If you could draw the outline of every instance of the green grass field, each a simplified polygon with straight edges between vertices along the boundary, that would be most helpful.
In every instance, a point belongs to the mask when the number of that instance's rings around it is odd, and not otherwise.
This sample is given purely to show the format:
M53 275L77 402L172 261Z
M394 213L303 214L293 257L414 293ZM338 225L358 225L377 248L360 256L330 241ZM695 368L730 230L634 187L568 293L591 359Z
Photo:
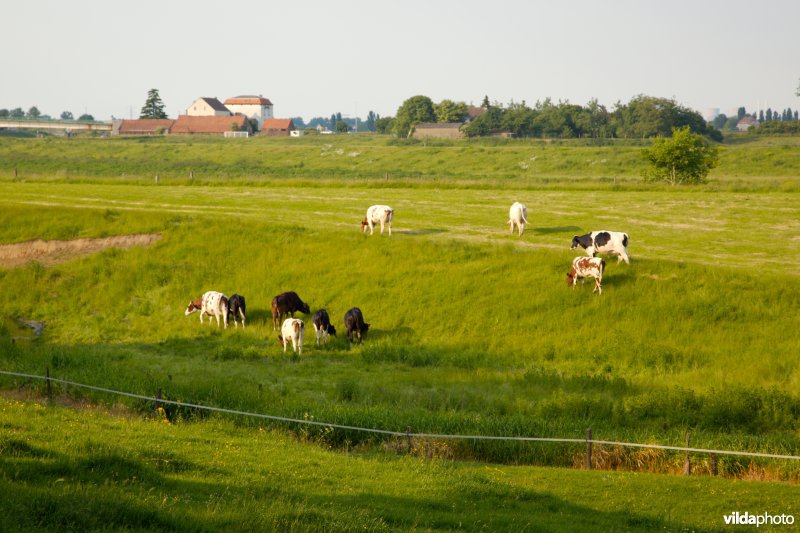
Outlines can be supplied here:
M0 369L55 377L151 396L158 390L173 400L355 426L432 433L582 438L589 427L598 439L681 445L688 430L693 446L798 455L800 444L800 341L797 336L800 283L798 264L800 157L792 139L727 145L723 164L705 188L646 187L637 177L636 146L602 147L527 142L429 145L393 143L376 138L337 140L333 149L318 139L230 144L215 140L136 139L0 140L0 243L158 233L159 240L147 248L116 249L0 270L0 285L6 301L0 339ZM720 528L725 498L696 501L696 517L670 515L668 497L648 512L639 512L666 481L691 490L744 491L734 501L757 505L766 485L779 502L797 486L613 474L631 493L624 498L577 488L586 475L602 487L606 474L530 467L581 465L582 446L476 441L426 442L443 461L386 457L396 442L365 433L273 423L265 437L252 419L223 420L186 408L167 408L173 425L158 426L183 446L192 432L233 432L239 439L276 439L294 461L304 462L316 445L319 465L356 463L377 499L343 498L341 515L309 487L341 477L337 465L281 504L267 504L242 487L232 488L236 502L204 517L214 529L224 527L236 506L250 505L269 522L308 530L329 520L335 529L456 528L449 506L449 469L468 477L462 501L474 487L473 472L500 470L523 481L533 475L550 488L504 488L492 501L506 501L517 489L547 495L530 522L559 530L557 515L591 517L598 529ZM327 308L340 334L326 349L316 347L309 322L302 356L282 352L272 328L269 306L272 296L293 289L315 309ZM567 289L564 276L576 251L569 251L571 237L596 228L629 232L631 266L609 259L601 297L592 294L590 284ZM183 315L187 302L209 289L246 295L249 327L223 331ZM596 468L679 473L684 459L677 453L645 453L608 447L595 453ZM620 163L619 175L575 165L575 171L507 172L508 163L539 150L550 152L554 169L598 149ZM719 472L729 478L800 479L800 463L721 456ZM371 473L387 461L393 471L426 469L442 489L438 496L418 497L419 510L390 519L410 497L387 489L412 474ZM358 224L369 204L387 203L396 209L394 236L362 236ZM126 413L150 414L151 403L56 386L57 397L123 407ZM526 507L482 521L482 502L463 528L524 529ZM352 306L359 306L372 326L362 346L348 346L341 317ZM530 224L521 238L508 234L507 209L515 199L528 205ZM17 435L3 449L5 491L15 487L16 441L38 447ZM42 338L12 342L16 319L44 322ZM80 422L97 446L112 447L105 423ZM109 452L124 457L126 468L152 470L135 447ZM45 392L41 383L3 377L0 387ZM199 153L206 159L192 184L182 174ZM222 466L231 477L259 475L235 462ZM44 485L30 488L50 505L58 505L58 496ZM30 405L7 407L10 420L24 419ZM212 476L210 463L197 457L195 477ZM25 455L25 460L46 471L44 454ZM86 483L78 478L68 484L70 502ZM708 472L708 457L696 456L695 473ZM182 520L174 505L156 520ZM57 438L82 439L57 423ZM86 451L63 457L66 462L85 461ZM295 506L299 501L312 517L305 523ZM283 431L315 446L299 448ZM178 487L199 502L208 496ZM773 174L773 153L785 160ZM140 527L126 515L117 523ZM453 163L469 153L471 164ZM482 461L461 465L448 459ZM46 412L41 416L84 416Z

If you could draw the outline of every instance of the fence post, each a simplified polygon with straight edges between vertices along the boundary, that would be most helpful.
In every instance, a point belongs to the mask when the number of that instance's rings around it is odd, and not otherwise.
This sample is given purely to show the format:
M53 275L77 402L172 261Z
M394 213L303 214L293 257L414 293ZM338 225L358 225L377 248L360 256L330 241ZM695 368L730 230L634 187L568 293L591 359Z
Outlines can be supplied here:
M52 388L51 384L50 377L49 367L46 367L46 378L47 390L48 402L52 402Z
M691 465L690 461L689 452L687 448L685 453L684 470L684 475L689 476L691 475ZM687 431L685 439L685 447L689 448L690 444L690 433Z
M592 470L592 432L591 428L586 430L586 451L585 468L588 470Z
M710 457L710 465L711 473L714 477L718 475L718 471L716 455L714 452L711 452Z
M413 444L411 436L412 431L412 427L411 426L407 426L407 439L408 453L410 454L413 448Z
M160 387L157 392L154 410L154 414L158 417L159 401L160 399L161 401L162 394L162 390Z

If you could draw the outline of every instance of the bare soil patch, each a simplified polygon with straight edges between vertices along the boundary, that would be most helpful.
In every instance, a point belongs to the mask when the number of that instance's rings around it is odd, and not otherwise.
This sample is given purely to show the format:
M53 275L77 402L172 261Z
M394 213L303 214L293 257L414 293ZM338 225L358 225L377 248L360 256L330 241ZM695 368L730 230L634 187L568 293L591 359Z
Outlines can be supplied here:
M101 238L85 238L69 240L37 240L13 244L0 245L0 267L11 268L22 266L31 261L36 261L46 266L62 263L78 257L87 255L101 251L107 248L119 248L126 249L136 246L148 246L160 238L160 234L141 234L117 236Z

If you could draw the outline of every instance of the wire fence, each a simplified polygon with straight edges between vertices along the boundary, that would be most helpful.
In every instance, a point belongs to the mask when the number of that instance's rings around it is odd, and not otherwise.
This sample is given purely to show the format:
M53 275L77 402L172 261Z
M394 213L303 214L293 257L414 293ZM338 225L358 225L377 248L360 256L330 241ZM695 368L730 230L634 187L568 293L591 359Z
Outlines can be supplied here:
M46 381L48 388L48 396L50 396L50 384L54 383L152 402L157 406L161 404L192 408L202 410L296 424L319 426L338 429L401 437L438 439L537 442L586 444L587 448L586 468L591 468L592 445L603 445L677 451L687 453L685 472L689 473L688 453L696 453L716 455L727 455L790 460L800 460L800 455L789 455L689 447L687 433L687 446L679 446L638 443L593 439L589 429L585 438L533 437L444 434L434 433L415 433L409 430L404 431L369 428L326 422L250 412L171 400L150 396L122 391L51 377L48 370L45 376L0 370L0 374L9 376Z

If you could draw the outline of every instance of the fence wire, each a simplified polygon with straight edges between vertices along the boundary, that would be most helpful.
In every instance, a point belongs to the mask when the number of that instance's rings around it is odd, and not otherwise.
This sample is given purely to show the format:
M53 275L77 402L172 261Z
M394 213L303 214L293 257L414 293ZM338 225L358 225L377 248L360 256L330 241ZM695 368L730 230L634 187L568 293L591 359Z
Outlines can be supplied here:
M795 460L800 460L800 456L738 451L637 443L593 439L575 438L501 436L467 435L429 433L418 433L352 426L312 420L285 417L196 404L148 396L80 383L52 377L0 370L0 374L11 376L40 380L148 401L160 404L166 404L235 415L292 423L395 436L415 438L426 438L464 440L482 440L587 444L611 445L616 446L668 450L699 453Z

